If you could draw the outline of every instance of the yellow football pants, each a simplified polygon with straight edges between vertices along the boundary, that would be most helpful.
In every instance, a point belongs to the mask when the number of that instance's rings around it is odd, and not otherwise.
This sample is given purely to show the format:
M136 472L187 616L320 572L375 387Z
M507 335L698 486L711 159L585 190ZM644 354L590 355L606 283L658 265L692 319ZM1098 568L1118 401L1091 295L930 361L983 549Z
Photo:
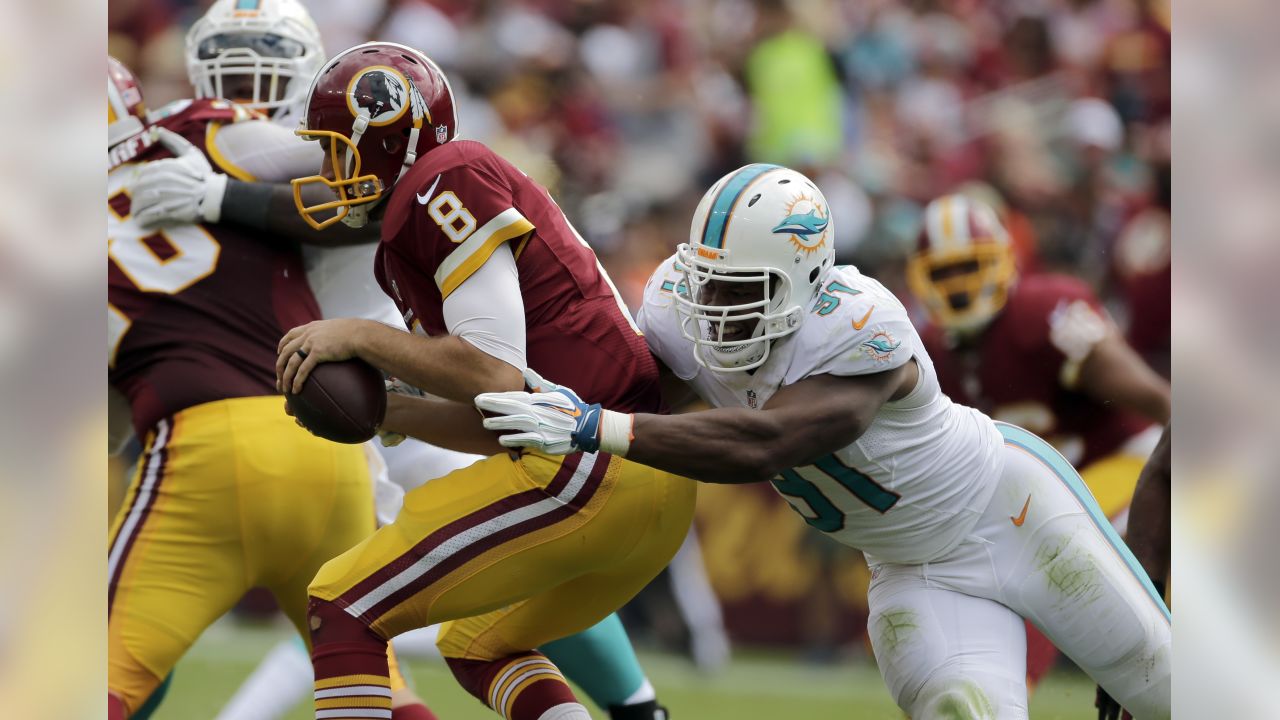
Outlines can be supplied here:
M579 454L562 457L527 452L519 457L496 455L409 491L398 520L323 566L310 588L311 595L333 602L386 638L412 629L446 621L437 643L446 657L491 661L590 628L627 601L664 568L681 544L691 522L696 492L695 482L607 454Z
M309 435L284 414L279 397L258 397L219 401L192 407L160 422L150 434L124 503L112 524L109 541L108 689L132 711L142 704L202 631L257 585L268 588L305 638L307 585L323 563L367 537L375 527L368 464L360 446L338 445Z

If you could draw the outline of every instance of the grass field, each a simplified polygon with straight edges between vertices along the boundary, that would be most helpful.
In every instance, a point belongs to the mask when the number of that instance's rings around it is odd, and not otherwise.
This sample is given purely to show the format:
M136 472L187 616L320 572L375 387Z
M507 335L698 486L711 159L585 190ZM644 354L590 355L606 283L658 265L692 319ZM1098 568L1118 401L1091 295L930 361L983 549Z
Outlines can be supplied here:
M901 720L871 662L817 667L774 654L739 653L725 671L712 677L698 673L689 662L676 656L642 653L642 661L663 702L671 708L674 720L744 720L786 718L790 720ZM212 717L268 649L288 632L281 626L253 626L224 621L209 629L178 667L170 694L156 716L157 720L201 720ZM443 664L437 660L415 660L409 664L417 689L443 720L491 720L496 717L458 687ZM1048 679L1031 701L1031 716L1037 720L1084 720L1097 717L1092 708L1093 686L1083 674L1060 670ZM287 717L291 720L310 720L310 702L302 702ZM594 718L607 717L592 707Z

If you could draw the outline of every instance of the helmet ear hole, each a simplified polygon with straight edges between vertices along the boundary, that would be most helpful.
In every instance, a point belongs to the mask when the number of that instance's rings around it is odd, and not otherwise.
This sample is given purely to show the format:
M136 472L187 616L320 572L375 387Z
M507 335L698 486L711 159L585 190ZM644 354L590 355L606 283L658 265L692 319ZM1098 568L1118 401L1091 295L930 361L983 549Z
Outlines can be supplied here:
M809 282L812 283L816 281L818 277L820 272L820 268L814 267L811 271L809 277Z
M393 136L388 136L383 139L382 143L384 150L388 153L393 154L399 151L402 146L403 146L401 141Z

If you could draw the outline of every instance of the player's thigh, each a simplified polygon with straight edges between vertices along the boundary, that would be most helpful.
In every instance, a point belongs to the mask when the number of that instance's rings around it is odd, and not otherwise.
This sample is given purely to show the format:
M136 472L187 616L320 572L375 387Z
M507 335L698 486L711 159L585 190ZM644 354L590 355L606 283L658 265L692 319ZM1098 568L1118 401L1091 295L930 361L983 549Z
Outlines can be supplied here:
M925 576L920 566L883 565L875 568L869 594L868 632L880 671L896 703L915 720L961 717L977 720L1026 718L1025 658L1026 650L1024 621L1010 609L994 601L935 586Z
M336 602L387 636L438 622L484 613L515 603L574 578L610 566L629 556L636 547L654 543L646 534L652 531L682 535L687 528L692 502L690 482L607 455L576 455L560 458L528 453L517 459L502 455L488 458L419 487L407 495L405 507L395 523L378 531L371 539L325 566L311 588L312 595Z
M272 589L289 618L301 626L305 619L308 586L323 564L368 538L375 529L372 486L368 460L363 446L332 443L313 436L296 426L279 408L278 399L270 398L268 403L242 402L237 407L235 440L238 454L237 486L240 494L246 561L252 583Z
M1058 647L1138 717L1159 717L1168 713L1171 633L1167 608L1070 465L1048 445L1028 432L1001 428L1013 446L1006 454L1005 484L1032 498L1023 527L995 523L989 535L992 561L1007 603L1037 625Z
M150 440L109 537L108 566L109 573L108 688L131 708L137 708L208 625L230 608L247 588L239 531L239 514L231 484L234 456L222 441L223 424L196 413L182 413L161 422Z
M624 489L619 489L607 509L578 530L526 553L496 563L482 573L485 582L475 588L460 585L440 596L440 605L451 603L450 594L483 591L490 582L501 583L503 578L528 566L539 566L542 555L551 557L586 546L615 544L615 557L594 570L533 595L523 602L481 615L457 619L442 626L437 645L445 657L490 660L534 648L593 627L636 595L670 562L686 536L692 516L696 487L693 482L628 462L622 470ZM617 543L618 532L640 530L638 538L629 544ZM635 525L630 522L635 517L648 517L647 524Z

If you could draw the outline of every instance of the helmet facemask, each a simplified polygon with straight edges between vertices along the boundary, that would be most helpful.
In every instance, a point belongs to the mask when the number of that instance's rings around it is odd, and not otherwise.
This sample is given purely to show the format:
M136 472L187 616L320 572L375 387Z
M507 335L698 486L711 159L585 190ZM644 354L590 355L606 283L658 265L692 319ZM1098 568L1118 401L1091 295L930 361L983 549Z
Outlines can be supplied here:
M768 267L736 267L729 264L729 250L712 249L684 243L677 250L677 262L685 278L684 287L673 294L681 322L681 334L695 345L694 358L704 367L717 372L741 372L758 368L768 361L774 341L792 333L799 327L803 309L791 302L793 293L790 276L776 269Z
M198 96L227 99L251 108L271 112L290 107L299 102L314 73L316 60L308 56L310 51L302 42L271 32L241 32L213 35L202 40L194 50L197 59L190 68L191 78Z
M292 180L292 185L296 207L304 220L316 230L322 230L339 221L353 227L361 227L367 224L369 211L384 197L383 183L377 176L370 174L361 175L361 159L356 143L340 133L330 131L298 129L295 133L306 139L319 141L326 138L330 142L325 165L331 172ZM335 196L333 200L309 206L302 196L303 187L312 184L322 184ZM332 212L336 214L323 220L318 220L313 216Z
M1013 258L1007 246L993 242L977 244L945 253L934 251L918 253L908 263L908 280L914 292L923 302L935 322L948 330L960 333L972 333L984 329L1002 309L1015 274Z

